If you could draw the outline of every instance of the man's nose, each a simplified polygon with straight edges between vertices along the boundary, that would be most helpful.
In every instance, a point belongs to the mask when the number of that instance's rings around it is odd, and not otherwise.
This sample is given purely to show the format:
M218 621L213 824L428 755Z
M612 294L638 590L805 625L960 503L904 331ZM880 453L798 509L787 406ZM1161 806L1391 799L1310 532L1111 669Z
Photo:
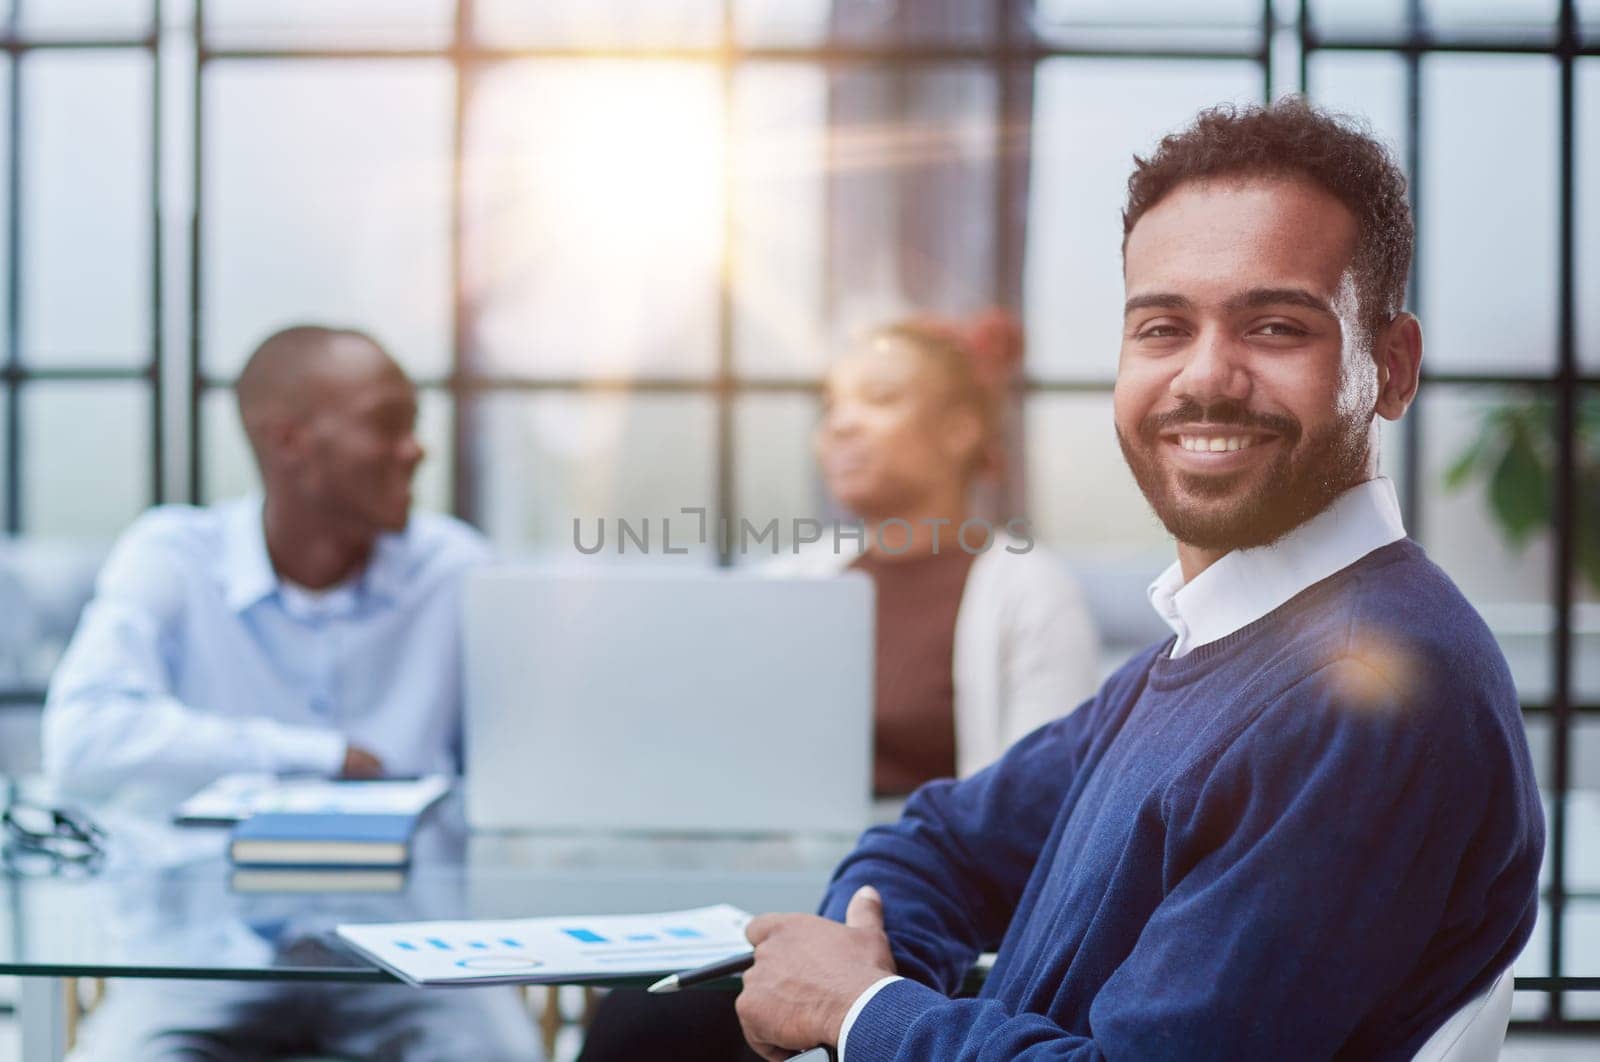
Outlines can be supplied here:
M1251 380L1247 364L1248 350L1220 330L1209 329L1202 332L1185 353L1185 361L1170 385L1170 393L1176 398L1189 400L1203 407L1226 401L1245 402L1250 396Z

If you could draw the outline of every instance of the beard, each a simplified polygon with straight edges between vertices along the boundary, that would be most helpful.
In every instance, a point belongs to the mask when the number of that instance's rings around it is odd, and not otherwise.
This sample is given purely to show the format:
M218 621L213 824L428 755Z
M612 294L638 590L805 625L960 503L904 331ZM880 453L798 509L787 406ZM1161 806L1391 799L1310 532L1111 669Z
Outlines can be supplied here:
M1269 545L1324 510L1338 495L1366 478L1370 445L1370 418L1353 413L1343 415L1309 437L1294 417L1249 412L1240 403L1229 400L1204 407L1187 400L1176 409L1144 418L1131 441L1118 426L1117 437L1126 461L1146 499L1169 533L1178 541L1200 549L1226 551ZM1253 468L1213 476L1165 467L1160 458L1161 436L1184 426L1199 424L1259 429L1278 435L1279 453L1265 469Z

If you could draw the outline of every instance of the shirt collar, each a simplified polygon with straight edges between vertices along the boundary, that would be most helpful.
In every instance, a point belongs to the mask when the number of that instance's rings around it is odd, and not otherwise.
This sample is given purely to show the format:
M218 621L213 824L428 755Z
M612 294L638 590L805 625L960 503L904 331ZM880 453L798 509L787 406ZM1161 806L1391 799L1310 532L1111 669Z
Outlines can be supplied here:
M364 596L392 604L398 600L408 577L408 531L381 534L375 542L366 568L361 577L360 588Z
M263 521L264 499L260 494L254 494L230 504L223 520L224 540L219 573L228 607L236 613L241 613L277 590L278 579L266 547Z
M280 589L280 581L267 549L264 528L264 497L258 493L231 503L223 519L224 538L220 575L228 608L240 614ZM407 533L384 533L377 538L367 565L359 577L357 585L361 596L392 604L398 599L407 575Z
M1307 588L1337 572L1379 548L1406 537L1395 487L1388 477L1378 477L1348 489L1320 513L1270 545L1229 552L1185 585L1179 563L1174 562L1148 587L1152 607L1178 635L1171 654L1176 659L1192 649L1220 639L1265 616Z

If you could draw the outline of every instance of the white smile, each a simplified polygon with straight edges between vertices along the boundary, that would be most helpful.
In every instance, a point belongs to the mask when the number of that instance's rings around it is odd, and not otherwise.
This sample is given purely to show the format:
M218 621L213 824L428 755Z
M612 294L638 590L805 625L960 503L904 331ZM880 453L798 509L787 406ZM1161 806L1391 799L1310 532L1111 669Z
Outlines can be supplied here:
M1263 437L1253 435L1224 437L1220 436L1179 435L1178 440L1184 450L1194 452L1224 452L1245 449L1264 441Z

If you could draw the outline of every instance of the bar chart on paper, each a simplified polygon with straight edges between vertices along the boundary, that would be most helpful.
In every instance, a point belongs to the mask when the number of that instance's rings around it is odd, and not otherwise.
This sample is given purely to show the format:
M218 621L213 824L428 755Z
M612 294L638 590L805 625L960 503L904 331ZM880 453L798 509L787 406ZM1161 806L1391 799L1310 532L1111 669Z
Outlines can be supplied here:
M508 920L339 925L337 934L360 953L409 982L426 987L510 982L529 983L570 983L626 977L663 975L746 953L751 949L743 931L751 916L735 906L717 906L656 914Z

